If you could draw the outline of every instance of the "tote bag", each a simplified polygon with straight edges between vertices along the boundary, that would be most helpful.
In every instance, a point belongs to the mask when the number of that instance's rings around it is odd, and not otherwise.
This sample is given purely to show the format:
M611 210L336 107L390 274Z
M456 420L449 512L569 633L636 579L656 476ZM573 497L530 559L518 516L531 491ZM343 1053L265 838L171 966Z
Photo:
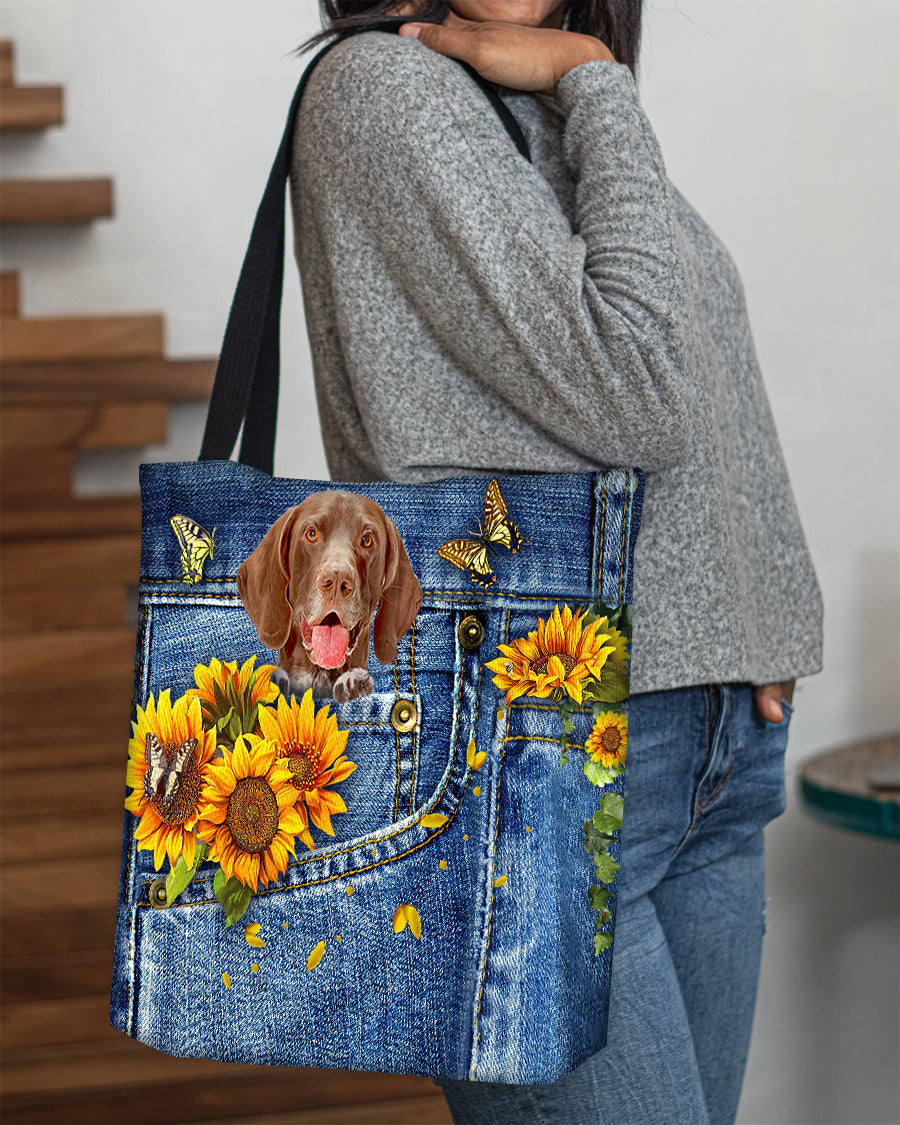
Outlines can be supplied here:
M425 483L316 481L273 477L286 182L295 116L305 81L333 41L311 61L300 81L253 230L229 317L198 462L141 465L142 537L139 608L110 1014L114 1028L169 1055L258 1064L322 1067L522 1084L554 1082L605 1046L626 756L633 558L645 482L637 467L573 474L520 473L453 477ZM524 157L529 153L517 124L495 93L470 67ZM229 460L242 424L240 459Z

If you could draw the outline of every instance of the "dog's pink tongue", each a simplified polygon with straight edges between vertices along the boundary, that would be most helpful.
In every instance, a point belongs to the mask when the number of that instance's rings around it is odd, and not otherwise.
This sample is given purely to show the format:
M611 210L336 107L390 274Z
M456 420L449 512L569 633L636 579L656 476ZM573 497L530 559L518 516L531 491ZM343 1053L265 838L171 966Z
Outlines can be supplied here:
M312 645L315 658L320 667L329 668L338 667L344 660L349 641L349 631L341 625L328 626L324 625L313 626L312 633Z

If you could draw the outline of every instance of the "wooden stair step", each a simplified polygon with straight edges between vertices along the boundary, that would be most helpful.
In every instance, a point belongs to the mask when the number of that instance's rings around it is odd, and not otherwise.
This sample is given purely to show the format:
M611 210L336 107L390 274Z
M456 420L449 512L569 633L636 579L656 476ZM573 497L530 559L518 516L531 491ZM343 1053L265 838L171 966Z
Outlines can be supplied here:
M64 850L69 857L85 859L121 852L122 816L120 809L112 812L108 804L99 811L79 811L77 815L54 815L46 812L46 792L42 808L34 798L38 787L30 783L25 789L26 798L32 806L38 805L36 813L21 816L16 809L13 815L3 820L0 842L0 863L16 863L51 859L60 853L60 840L68 840ZM103 792L122 793L122 803L130 789L126 787L127 742L122 741L119 748L119 761L115 767L106 767L108 773L101 774L104 782ZM43 772L46 786L48 776L53 776L56 751L47 747L44 752ZM8 781L17 782L21 774L4 774L4 790ZM92 772L98 767L84 766L79 759L79 767ZM0 808L6 803L0 793ZM96 804L99 798L92 795L91 802ZM118 773L118 783L111 783ZM29 774L35 771L22 771Z
M214 1108L210 1106L201 1084L195 1084L182 1093L178 1087L79 1095L16 1097L0 1101L6 1109L8 1125L44 1125L51 1120L57 1125L91 1122L95 1125L121 1125L122 1121L201 1123L205 1125L386 1125L452 1125L452 1118L443 1093L439 1091L414 1097L388 1098L302 1110L293 1109L298 1096L292 1083L306 1082L309 1070L300 1069L301 1078L274 1077L262 1080L249 1091L243 1081L236 1092L246 1095L238 1100L247 1106L242 1112L235 1106L229 1083L217 1080ZM344 1098L355 1096L359 1079L356 1073L348 1076ZM257 1111L283 1101L287 1108L275 1113ZM239 1116L218 1116L219 1111L230 1114L236 1108ZM210 1120L208 1112L217 1112L216 1120Z
M82 951L112 949L115 934L117 889L111 899L100 906L75 905L63 913L55 909L7 913L5 909L0 915L0 940L4 962L9 958L39 955L49 959Z
M1 271L0 276L0 317L19 317L19 288L18 273L14 271Z
M86 765L110 765L125 761L128 741L132 733L131 720L127 713L122 719L100 723L92 718L73 718L66 724L66 737L70 745L77 746L79 763ZM3 721L4 717L0 716L0 770L4 775L19 770L33 769L47 752L51 744L43 728L34 724L18 729Z
M121 828L120 810L130 789L126 789L127 742L123 742L120 762L114 765L84 765L79 762L76 770L71 764L62 766L66 776L64 787L66 806L78 810L79 816L84 813L100 816L116 809L116 820ZM25 817L34 818L48 811L48 788L57 789L60 751L57 749L60 735L56 734L45 752L45 762L33 769L4 774L0 803L5 832L16 832L16 820Z
M4 347L4 362L0 368L0 405L4 408L14 404L65 403L89 404L131 400L178 402L204 402L210 397L217 364L216 359L168 360L163 358L137 359L128 362L112 360L32 364L10 362Z
M47 592L62 583L79 589L97 585L100 580L106 585L135 582L139 579L140 559L140 537L131 534L67 538L65 545L64 570L61 570L60 545L56 539L23 541L6 544L3 555L3 568L0 574L0 590L3 594L28 591Z
M62 679L51 681L45 676L30 680L20 678L9 682L0 681L0 708L4 721L4 729L8 737L16 738L18 732L34 727L38 716L44 730L54 730L58 727L66 728L68 723L93 718L102 727L114 722L126 724L132 711L134 650L127 665L101 673L108 678L90 682L69 682L63 669Z
M2 457L2 470L0 474L0 509L10 505L49 501L61 501L71 496L74 453L66 451L52 451L38 454L28 453L9 454Z
M72 908L104 908L114 911L117 900L121 856L118 847L113 855L93 858L89 864L80 859L70 859L66 853L64 839L60 844L60 855L49 861L4 864L2 868L4 915L11 916L39 911L54 910L61 914Z
M21 539L77 537L141 533L141 503L139 497L109 497L71 498L41 505L9 505L0 510L0 536L6 543Z
M0 131L7 132L29 130L37 130L63 124L63 87L56 85L30 85L26 86L6 85L0 88Z
M91 360L159 358L163 352L163 316L158 313L12 318L0 322L0 330L3 334L4 364L58 363Z
M0 41L0 85L5 86L13 85L14 80L13 43L11 39L3 37Z
M7 1096L37 1089L48 1092L125 1089L139 1084L150 1087L170 1116L134 1118L143 1121L157 1120L179 1122L202 1120L182 1098L194 1086L196 1094L205 1088L204 1104L210 1108L218 1104L217 1116L237 1114L260 1106L260 1092L281 1081L286 1091L292 1085L291 1097L265 1098L266 1110L319 1107L346 1104L348 1073L336 1068L302 1068L302 1082L293 1084L297 1068L265 1067L189 1057L174 1057L145 1045L109 1026L107 1001L106 1019L110 1036L107 1042L41 1046L3 1052L4 1089ZM375 1101L384 1096L420 1095L435 1088L430 1078L353 1071L354 1095L363 1103ZM156 1095L163 1083L171 1083L177 1091L175 1104L164 1105L168 1099Z
M0 179L0 222L14 224L87 222L99 218L111 217L113 213L113 181L109 177L32 179Z
M6 408L0 416L0 447L4 452L31 451L59 449L74 450L133 448L166 441L168 411L165 403L155 402L112 403L82 406L22 406Z
M56 592L49 600L44 592L29 591L7 595L3 598L2 613L2 627L5 635L27 633L40 630L77 629L105 627L115 628L134 624L136 595L118 584L89 589L67 589Z
M4 958L4 964L0 974L0 1003L22 1003L32 1000L81 997L108 994L110 990L113 964L113 948L111 944L107 949L62 953L50 959L40 954Z

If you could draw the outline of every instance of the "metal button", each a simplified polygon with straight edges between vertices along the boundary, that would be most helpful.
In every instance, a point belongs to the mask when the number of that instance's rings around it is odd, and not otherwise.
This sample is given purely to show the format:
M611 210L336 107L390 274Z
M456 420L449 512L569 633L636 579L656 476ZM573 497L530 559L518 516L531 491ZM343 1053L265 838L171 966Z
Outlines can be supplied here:
M478 648L484 639L485 631L484 625L479 617L470 614L464 617L459 627L458 634L461 646L467 651L472 651Z
M157 909L166 909L168 906L165 883L167 882L165 877L159 877L151 884L149 892L149 901L152 906Z
M417 719L417 710L414 702L406 699L400 699L395 702L391 712L391 723L398 732L407 732L415 726Z

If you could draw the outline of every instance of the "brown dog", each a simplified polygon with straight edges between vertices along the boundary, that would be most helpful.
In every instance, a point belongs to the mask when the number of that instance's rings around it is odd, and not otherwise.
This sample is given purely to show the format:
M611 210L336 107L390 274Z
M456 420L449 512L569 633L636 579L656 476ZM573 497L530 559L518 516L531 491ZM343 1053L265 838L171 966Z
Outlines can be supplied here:
M268 531L259 546L240 566L237 576L239 594L264 646L279 650L278 668L272 677L286 695L303 693L311 687L315 696L332 695L339 702L370 693L375 685L367 669L371 617L378 603L374 626L374 654L383 665L396 660L398 640L409 630L422 604L421 588L396 527L378 504L366 496L331 489L309 495L301 504L285 512Z

